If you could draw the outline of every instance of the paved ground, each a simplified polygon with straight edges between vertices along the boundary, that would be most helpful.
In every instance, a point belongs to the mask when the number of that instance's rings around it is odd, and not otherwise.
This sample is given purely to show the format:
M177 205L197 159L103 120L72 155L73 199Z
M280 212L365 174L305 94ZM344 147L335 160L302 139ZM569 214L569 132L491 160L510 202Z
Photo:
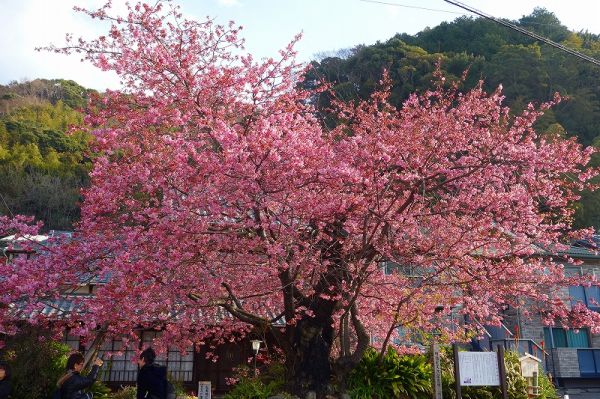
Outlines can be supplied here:
M564 395L567 394L569 395L569 399L600 399L600 388L588 388L576 389L572 388L564 391L564 389L559 390L559 397L564 399Z

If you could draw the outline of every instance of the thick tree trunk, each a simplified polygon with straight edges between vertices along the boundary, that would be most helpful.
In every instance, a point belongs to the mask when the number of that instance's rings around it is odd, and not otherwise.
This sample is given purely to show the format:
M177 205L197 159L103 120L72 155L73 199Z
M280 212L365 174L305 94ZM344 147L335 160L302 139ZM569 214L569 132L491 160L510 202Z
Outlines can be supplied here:
M338 394L345 393L347 388L346 381L349 374L359 362L368 344L368 338L361 337L351 354L333 360L332 353L334 330L332 326L332 318L326 319L320 319L316 317L308 317L300 320L294 329L295 341L292 347L292 352L286 354L286 362L288 390L301 398L305 398L307 393L312 390L317 394L317 398L323 398L328 394Z
M333 320L331 313L332 308L331 303L321 303L320 309L314 309L315 317L306 316L299 321L293 329L293 336L291 348L292 352L287 357L288 384L291 391L303 399L308 391L313 391L317 393L317 398L323 398L328 391L332 375L331 352L334 337Z

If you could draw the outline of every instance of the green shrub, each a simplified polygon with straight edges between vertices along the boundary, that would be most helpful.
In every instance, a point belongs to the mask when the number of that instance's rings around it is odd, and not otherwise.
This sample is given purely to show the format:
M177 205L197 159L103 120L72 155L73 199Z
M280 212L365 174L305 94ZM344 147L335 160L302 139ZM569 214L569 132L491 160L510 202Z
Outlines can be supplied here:
M22 333L7 340L7 344L2 353L2 360L6 360L11 368L12 392L12 399L18 399L43 398L50 397L56 389L56 382L64 375L68 356L72 349L65 344L50 339L48 332L34 328L24 329ZM109 399L111 394L110 389L100 381L96 381L90 389L95 399Z
M50 397L51 393L56 389L56 383L65 371L67 356L71 349L67 345L50 340L47 332L32 328L23 331L22 333L7 340L6 345L2 353L2 357L9 365L11 369L12 391L12 399L25 399Z
M376 349L370 348L366 352L356 369L352 371L348 379L349 393L353 399L382 399L387 398L410 399L430 399L432 390L432 373L429 357L418 355L400 355L390 348L380 363ZM509 399L527 399L527 381L520 373L519 355L514 352L505 352L505 359L508 393ZM444 347L441 351L443 398L448 399L456 399L454 380L454 371L451 347ZM501 391L499 387L461 387L462 399L502 399ZM545 374L541 373L539 378L540 394L539 399L557 399L557 394L555 388Z
M515 352L505 352L505 363L507 375L507 379L508 395L509 399L528 399L527 390L528 384L526 379L520 375L519 355ZM446 348L442 353L442 369L443 397L446 399L456 399L456 395L454 381L454 372L451 348ZM500 387L462 387L461 392L463 399L502 399ZM555 388L545 374L541 373L539 380L540 390L540 395L537 399L557 399L557 394Z
M558 393L555 387L549 378L547 374L541 373L538 379L539 391L539 395L538 399L558 399L559 397Z
M266 399L277 394L282 394L285 383L285 369L281 363L271 363L268 368L256 376L253 376L248 367L241 367L238 371L238 381L230 392L225 395L224 399Z
M185 395L187 395L183 382L176 380L169 374L168 377L169 382L170 382L175 390L175 392L178 398L183 398L188 396Z
M115 392L109 397L112 399L135 399L136 397L137 390L135 386L126 386Z
M105 384L100 381L95 381L93 385L90 387L89 392L93 393L93 398L96 399L110 399L112 398L111 394L111 390Z
M243 379L235 385L233 389L226 395L225 394L225 399L265 399L275 394L272 389L261 381L257 379Z
M374 348L369 348L365 353L360 363L351 373L348 379L348 386L351 397L355 399L384 399L388 398L417 399L429 399L431 395L431 367L425 356L419 355L400 355L394 350L390 348L380 363L378 353Z
M559 399L558 392L556 392L556 388L548 376L549 375L542 372L538 378L538 384L539 388L538 393L539 394L538 399Z
M519 354L515 352L510 351L505 353L504 357L506 370L508 393L509 399L528 399L527 389L528 385L526 378L521 375L519 359ZM498 393L497 397L501 397L499 392ZM500 391L498 388L497 391Z

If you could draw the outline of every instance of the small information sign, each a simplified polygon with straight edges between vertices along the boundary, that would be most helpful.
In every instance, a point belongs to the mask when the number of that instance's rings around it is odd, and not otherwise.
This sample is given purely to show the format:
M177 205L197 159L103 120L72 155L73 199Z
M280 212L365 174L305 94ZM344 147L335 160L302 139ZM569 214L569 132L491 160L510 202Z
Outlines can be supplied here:
M542 360L527 353L526 352L525 356L519 358L521 369L521 376L528 378L533 378L535 374L539 373L539 365Z
M198 392L198 399L211 399L211 381L199 381Z
M460 379L460 385L465 386L500 386L500 375L498 363L498 356L496 352L458 352Z

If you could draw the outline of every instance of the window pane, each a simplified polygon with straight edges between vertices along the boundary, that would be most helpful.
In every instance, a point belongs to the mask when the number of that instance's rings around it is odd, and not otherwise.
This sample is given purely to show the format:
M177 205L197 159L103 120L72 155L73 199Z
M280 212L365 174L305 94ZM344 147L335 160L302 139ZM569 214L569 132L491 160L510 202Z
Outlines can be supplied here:
M124 347L121 340L113 340L106 343L103 347L103 351L99 353L104 356L105 361L99 378L104 381L123 382L131 382L136 380L137 372L137 365L130 360L136 357L135 356L134 348ZM105 352L111 352L112 356L108 357ZM120 353L116 353L119 351L123 351Z
M546 349L549 349L554 348L551 337L550 333L550 329L548 327L544 327L544 345Z
M191 371L193 370L193 358L194 348L192 347L188 347L185 356L181 355L178 349L170 348L168 352L168 361L167 365L170 376L175 380L180 381L191 381L192 375Z
M580 330L577 330L577 332L574 330L568 330L567 333L568 346L576 348L588 348L589 344L588 331L584 329Z
M564 329L560 328L552 328L552 332L554 340L554 347L558 348L561 347L568 347L567 339L566 334Z
M570 286L569 289L569 294L571 297L571 304L574 305L579 302L586 304L586 299L584 289L584 287L580 286Z
M567 265L565 265L564 271L567 277L577 277L581 276L581 268L579 267L570 267Z
M578 355L580 372L582 376L595 374L596 372L593 351L591 350L578 350Z
M505 329L502 325L498 326L486 325L484 327L491 336L491 339L503 339L508 338L507 333Z
M590 287L588 287L585 289L587 297L587 303L588 307L592 309L596 309L600 308L600 287L594 286Z
M596 374L600 373L600 350L593 350L594 357L596 369Z

